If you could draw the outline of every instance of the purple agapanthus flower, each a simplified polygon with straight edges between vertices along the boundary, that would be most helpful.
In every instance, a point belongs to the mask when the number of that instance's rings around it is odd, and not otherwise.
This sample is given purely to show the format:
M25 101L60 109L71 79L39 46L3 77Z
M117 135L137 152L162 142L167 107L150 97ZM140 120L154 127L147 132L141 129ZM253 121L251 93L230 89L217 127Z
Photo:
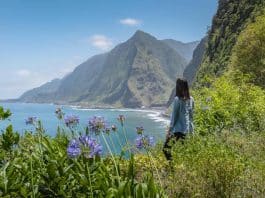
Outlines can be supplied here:
M89 151L89 157L92 158L95 156L97 156L101 155L103 151L103 147L98 143L97 143L96 139L91 138L89 146L90 153Z
M100 132L100 131L105 129L106 127L106 123L104 119L104 117L97 116L93 116L95 117L90 118L88 122L88 124L90 131L91 131L98 135Z
M154 146L155 144L154 137L146 135L140 135L136 138L135 143L136 147L139 149L150 147Z
M37 121L37 117L28 117L25 121L26 125L32 125L36 123Z
M94 149L90 152L90 156L91 158L95 156L100 156L103 152L103 148L100 144L96 144L93 148Z
M69 157L74 158L79 157L77 156L81 155L81 153L80 142L78 140L74 139L72 139L69 144L67 149L67 153Z
M79 117L74 115L67 115L64 119L65 123L67 127L73 127L77 125L78 123L79 125Z
M98 143L96 139L86 135L78 137L80 138L71 140L67 149L68 156L72 158L77 157L83 153L84 156L88 158L93 158L94 156L98 156L102 154L103 150L103 147Z
M90 136L86 135L81 136L79 138L79 142L83 145L88 147L90 143Z
M155 138L153 136L149 136L149 146L152 146L150 147L155 146Z

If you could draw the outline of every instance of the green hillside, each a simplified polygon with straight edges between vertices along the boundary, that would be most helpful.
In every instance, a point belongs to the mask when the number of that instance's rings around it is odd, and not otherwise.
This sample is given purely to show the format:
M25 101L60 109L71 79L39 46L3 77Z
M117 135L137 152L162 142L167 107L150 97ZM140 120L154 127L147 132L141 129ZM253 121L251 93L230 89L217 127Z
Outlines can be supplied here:
M26 92L21 96L19 100L25 102L35 102L44 103L42 102L51 103L53 100L53 98L56 92L60 86L61 85L61 81L60 79L56 79L49 82L48 82L41 86L42 87L35 88Z
M196 85L207 85L212 79L221 75L226 71L231 56L232 50L236 42L238 37L242 30L246 28L247 24L254 21L256 16L260 15L263 10L265 1L261 0L239 0L220 0L217 12L213 19L211 28L208 33L208 40L204 58L196 76Z
M203 59L204 53L205 53L205 49L207 41L207 37L204 37L200 42L195 49L193 53L193 57L192 59L187 66L184 71L183 76L187 79L189 84L192 84L193 80L194 81L196 74Z
M245 75L248 75L248 81L258 86L265 88L265 30L265 14L258 17L243 30L241 34L240 34L234 47L231 55L229 69L235 71L241 72Z

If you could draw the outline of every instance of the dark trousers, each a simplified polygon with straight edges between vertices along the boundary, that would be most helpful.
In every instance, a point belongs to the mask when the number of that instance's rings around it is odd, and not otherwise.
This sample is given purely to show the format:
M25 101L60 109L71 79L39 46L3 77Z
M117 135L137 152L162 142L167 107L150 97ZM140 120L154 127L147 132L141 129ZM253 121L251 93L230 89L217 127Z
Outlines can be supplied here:
M185 134L184 134L180 132L177 132L173 134L168 136L166 139L166 140L163 147L163 151L165 156L167 160L171 160L172 159L171 148L173 143L179 140L184 140L185 138Z

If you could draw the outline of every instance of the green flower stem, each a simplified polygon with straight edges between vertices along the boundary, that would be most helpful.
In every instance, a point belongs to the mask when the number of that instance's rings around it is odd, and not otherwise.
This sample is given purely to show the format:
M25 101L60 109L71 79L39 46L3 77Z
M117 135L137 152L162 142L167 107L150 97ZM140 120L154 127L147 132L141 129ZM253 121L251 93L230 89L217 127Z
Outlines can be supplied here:
M125 128L123 124L122 126L122 130L125 138L126 144L126 146L130 146L129 145L128 139L126 134L127 133Z
M86 163L86 167L89 181L90 189L90 191L92 198L94 197L93 194L92 185L91 181L91 177L89 167L87 161Z
M119 182L120 184L120 178L119 173L115 159L113 154L107 141L103 133L101 133L104 141L107 147L107 148L109 151L114 164L116 171L116 173L118 177Z
M114 152L117 153L116 150L113 140L110 134L109 137L109 138L111 142Z
M114 132L116 137L118 140L120 147L121 151L123 148L123 147L121 143L119 135L118 136L117 132Z

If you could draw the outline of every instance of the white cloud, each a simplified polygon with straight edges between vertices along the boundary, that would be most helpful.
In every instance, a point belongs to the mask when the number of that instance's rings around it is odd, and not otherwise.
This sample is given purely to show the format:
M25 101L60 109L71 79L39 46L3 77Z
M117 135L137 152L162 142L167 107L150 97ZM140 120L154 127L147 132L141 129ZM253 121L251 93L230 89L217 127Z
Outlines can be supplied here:
M141 21L137 19L129 18L124 18L126 19L121 19L120 22L121 24L131 26L136 26L141 24Z
M22 70L19 70L15 73L20 77L27 77L31 75L31 72L29 70L25 69L20 69Z
M46 82L52 79L51 75L45 74L47 73L43 74L42 73L30 70L24 69L21 69L17 70L13 70L5 71L4 77L0 79L0 99L16 98L26 91L35 87L37 87Z
M103 35L95 34L97 35L94 35L89 38L89 42L95 47L101 50L106 50L110 49L113 45L113 42L107 37Z
M75 55L66 60L52 62L53 67L29 69L23 68L18 68L6 69L1 73L0 84L0 99L18 98L20 96L26 91L39 86L56 78L61 78L73 71L75 67L86 60L86 57Z

